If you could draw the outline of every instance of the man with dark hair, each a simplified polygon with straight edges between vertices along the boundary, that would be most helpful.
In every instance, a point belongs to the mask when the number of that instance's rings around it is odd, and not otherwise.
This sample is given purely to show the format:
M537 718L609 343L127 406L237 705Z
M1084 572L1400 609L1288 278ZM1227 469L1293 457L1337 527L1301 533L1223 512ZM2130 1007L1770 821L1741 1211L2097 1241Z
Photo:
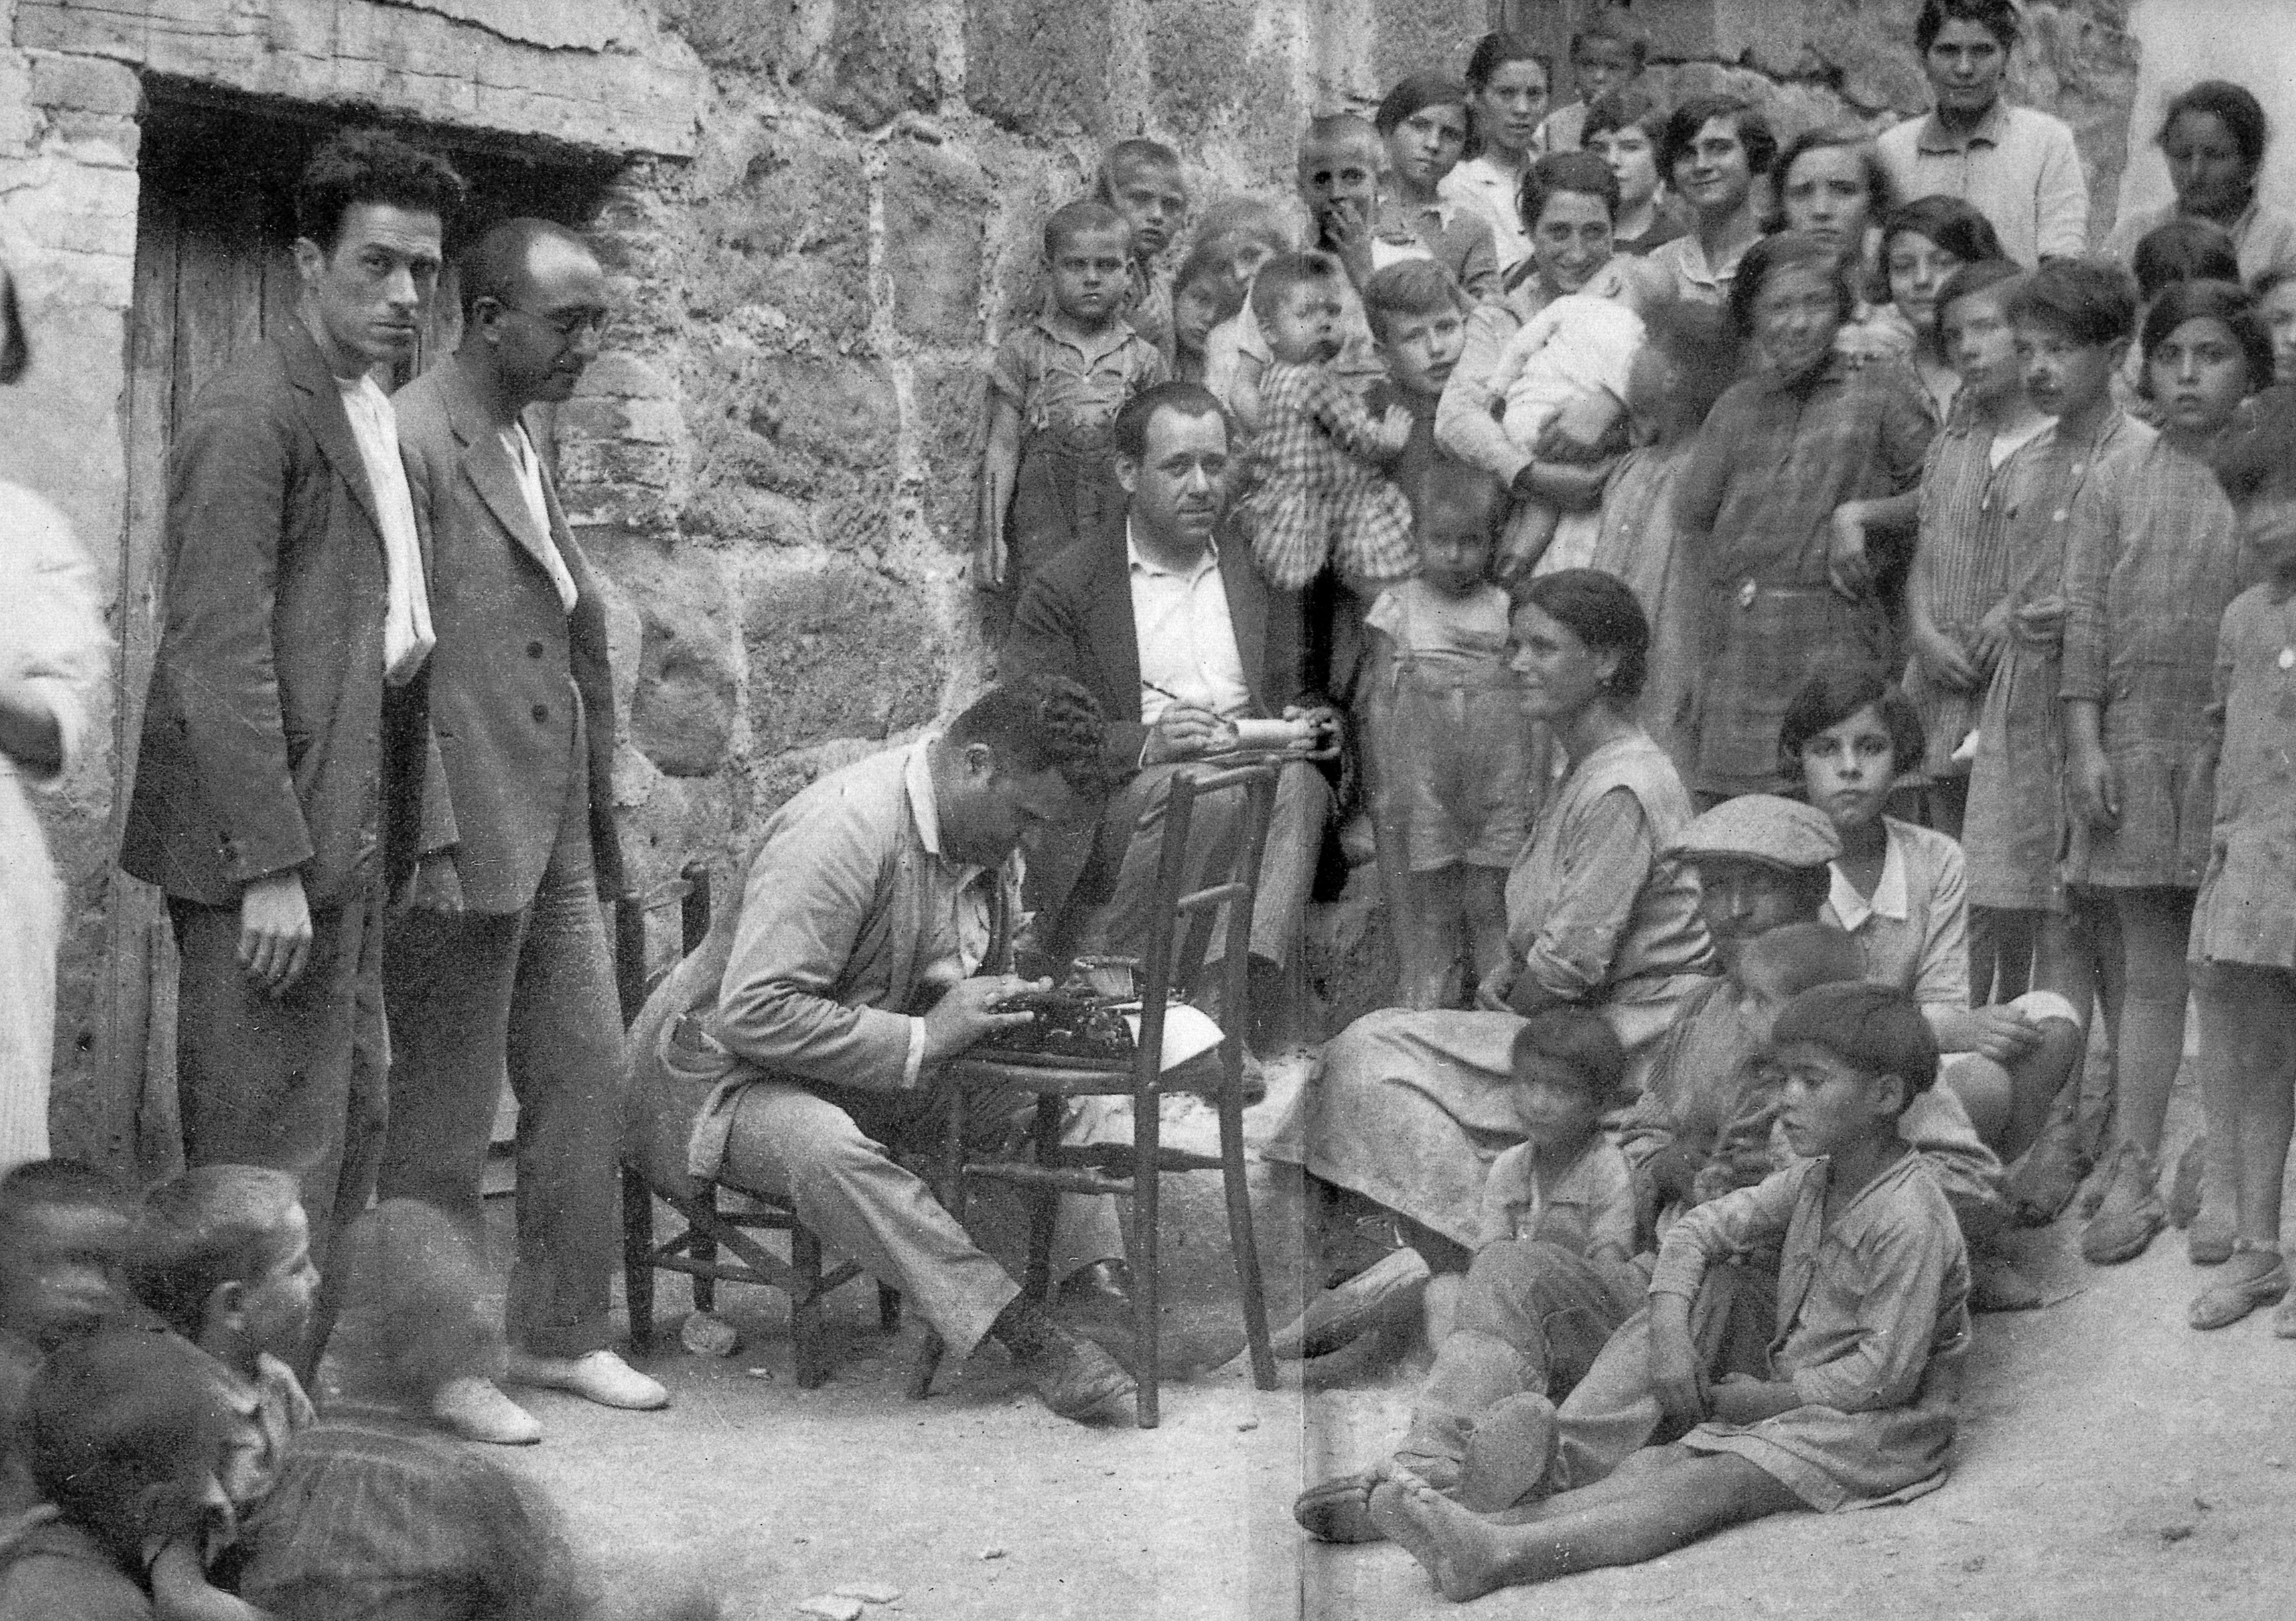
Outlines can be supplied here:
M2063 121L2034 109L2013 106L2002 96L2010 59L2021 30L2015 0L1926 0L1915 24L1915 41L1936 103L1931 113L1903 121L1878 137L1877 149L1897 194L1904 202L1935 194L1951 195L1974 206L1991 221L2008 256L2030 269L2046 259L2079 257L2087 250L2088 201L2084 173L2071 130Z
M373 373L408 358L440 269L444 223L462 202L462 181L444 161L378 131L339 134L314 154L298 187L295 262L301 286L294 320L204 386L171 446L165 537L166 604L119 861L126 871L164 889L180 957L176 1040L184 1148L189 1162L273 1166L297 1176L322 1270L330 1237L367 1204L384 1120L387 1047L380 978L381 905L415 856L425 731L421 671L433 642L420 541L390 404ZM329 1314L324 1298L306 1355L306 1374L324 1343Z
M828 774L782 806L764 825L738 906L680 969L688 1001L640 1083L698 1098L685 1169L787 1203L824 1242L902 1295L960 1357L989 1336L1000 1340L1052 1412L1078 1420L1134 1386L1115 1360L1029 1300L890 1150L927 1146L941 1116L936 1069L997 1030L1026 1024L1033 1015L1007 1008L1015 995L1050 987L1011 972L1023 850L1065 824L1089 821L1104 790L1105 728L1092 696L1068 681L1039 675L1007 681L935 733ZM1063 1199L1052 1256L1062 1304L1111 1308L1120 1289L1122 1240L1107 1199ZM1062 1123L1062 1141L1080 1144L1121 1137L1111 1099L1081 1099Z
M596 350L609 307L605 274L582 238L560 225L525 217L496 225L463 259L464 329L459 349L398 394L399 435L418 522L430 544L436 647L429 665L430 708L441 771L426 784L426 838L407 912L389 928L382 978L394 1023L390 1116L378 1195L422 1199L480 1233L481 1175L504 1073L519 1103L517 1251L506 1302L510 1378L620 1408L661 1407L668 1393L610 1350L610 1281L616 1257L622 1036L599 899L619 889L621 865L611 795L615 712L603 603L521 413L531 403L564 401ZM468 1439L531 1442L540 1427L486 1379L453 1379L435 1395L434 1413Z
M1335 736L1336 713L1300 692L1297 625L1271 608L1245 547L1219 536L1231 474L1226 420L1215 397L1193 384L1169 383L1142 392L1122 408L1113 427L1117 475L1129 499L1118 522L1070 545L1043 569L1019 603L999 663L1007 676L1042 673L1069 677L1093 692L1108 716L1106 765L1124 787L1109 798L1095 839L1055 847L1039 865L1037 906L1048 950L1138 954L1146 937L1169 784L1189 763L1239 746L1239 721L1279 716L1300 724L1300 742L1283 765L1248 941L1256 1007L1268 1003L1308 896L1331 795L1324 778L1302 754L1312 739ZM1200 822L1207 851L1231 835L1232 809Z

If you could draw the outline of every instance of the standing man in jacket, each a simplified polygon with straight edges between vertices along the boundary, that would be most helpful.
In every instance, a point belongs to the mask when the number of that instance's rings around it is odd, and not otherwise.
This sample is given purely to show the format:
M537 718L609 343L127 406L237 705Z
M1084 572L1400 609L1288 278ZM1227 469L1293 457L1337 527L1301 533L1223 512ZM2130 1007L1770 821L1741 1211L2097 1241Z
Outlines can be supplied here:
M408 912L392 921L383 978L395 1023L391 1116L378 1191L429 1201L479 1232L481 1176L504 1068L517 1101L517 1252L507 1299L510 1378L620 1408L660 1408L668 1393L609 1350L609 1281L616 1256L622 1039L600 896L619 890L621 869L611 796L615 717L603 604L521 414L529 404L566 400L596 348L609 307L605 273L578 235L544 220L515 219L493 226L463 260L462 346L398 396L400 437L418 514L434 556L430 718L440 763L426 825L455 831L451 847L424 847ZM539 1439L540 1424L484 1378L454 1379L437 1396L435 1415L472 1439L512 1443Z
M165 890L180 959L176 1039L184 1150L193 1165L239 1162L277 1167L299 1177L316 1262L324 1270L331 1239L366 1205L387 1109L379 926L386 891L415 854L425 732L420 673L432 643L422 559L390 403L373 374L409 356L439 272L444 224L462 201L463 182L445 161L380 131L348 131L323 143L301 174L295 196L299 300L286 329L209 381L176 435L168 471L165 610L123 839L121 866ZM315 1364L332 1315L324 1291L304 1361Z

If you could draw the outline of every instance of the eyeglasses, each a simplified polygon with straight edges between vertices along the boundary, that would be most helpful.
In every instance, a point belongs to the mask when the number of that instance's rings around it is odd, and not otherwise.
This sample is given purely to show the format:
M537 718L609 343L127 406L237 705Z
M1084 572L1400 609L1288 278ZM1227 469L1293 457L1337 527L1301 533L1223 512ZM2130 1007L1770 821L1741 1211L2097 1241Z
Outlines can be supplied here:
M503 307L537 320L554 331L562 340L570 342L585 334L594 337L601 336L609 318L609 312L601 308L581 308L554 315L505 303Z

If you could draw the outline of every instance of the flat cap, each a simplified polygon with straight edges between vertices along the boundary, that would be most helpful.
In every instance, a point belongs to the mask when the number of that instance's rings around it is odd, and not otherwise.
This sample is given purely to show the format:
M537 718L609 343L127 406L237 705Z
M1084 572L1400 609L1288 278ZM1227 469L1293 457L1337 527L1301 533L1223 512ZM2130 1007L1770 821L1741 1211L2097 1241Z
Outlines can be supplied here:
M1753 860L1792 871L1823 866L1841 856L1841 840L1830 819L1821 811L1803 802L1767 794L1747 794L1725 801L1689 822L1676 839L1668 853L1693 860L1704 856Z

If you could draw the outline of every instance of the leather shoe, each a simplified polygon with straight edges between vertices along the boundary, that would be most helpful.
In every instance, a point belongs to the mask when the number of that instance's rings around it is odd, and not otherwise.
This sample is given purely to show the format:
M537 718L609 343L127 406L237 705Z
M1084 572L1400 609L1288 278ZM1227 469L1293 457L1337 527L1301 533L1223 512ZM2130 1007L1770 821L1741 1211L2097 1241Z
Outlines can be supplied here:
M1106 1403L1136 1393L1136 1382L1105 1350L1054 1322L1047 1322L1044 1348L1016 1362L1047 1409L1057 1417L1081 1422Z
M1391 1252L1358 1274L1311 1300L1300 1316L1271 1336L1272 1354L1279 1359L1305 1359L1326 1355L1352 1341L1398 1305L1406 1291L1423 1290L1431 1273L1427 1264L1415 1249L1405 1248Z
M510 1382L565 1391L603 1406L628 1410L654 1410L668 1406L669 1394L660 1383L633 1369L611 1350L601 1348L573 1358L543 1357L512 1348L509 1355L506 1378Z
M1064 1314L1128 1316L1131 1306L1129 1267L1124 1260L1110 1258L1093 1262L1070 1273L1057 1287L1054 1307Z
M491 1380L475 1375L455 1378L439 1388L431 1400L430 1415L463 1440L496 1445L531 1445L540 1442L543 1431L540 1422L504 1395Z
M2084 1260L2094 1265L2120 1264L2140 1257L2166 1224L2166 1211L2157 1188L2158 1168L2152 1157L2125 1141L2118 1147L2100 1204L2081 1234L2080 1248Z
M2270 1265L2251 1276L2221 1279L2193 1299L2187 1313L2188 1324L2195 1330L2214 1330L2233 1324L2259 1307L2283 1299L2290 1293L2291 1275L2284 1261L2274 1256Z

